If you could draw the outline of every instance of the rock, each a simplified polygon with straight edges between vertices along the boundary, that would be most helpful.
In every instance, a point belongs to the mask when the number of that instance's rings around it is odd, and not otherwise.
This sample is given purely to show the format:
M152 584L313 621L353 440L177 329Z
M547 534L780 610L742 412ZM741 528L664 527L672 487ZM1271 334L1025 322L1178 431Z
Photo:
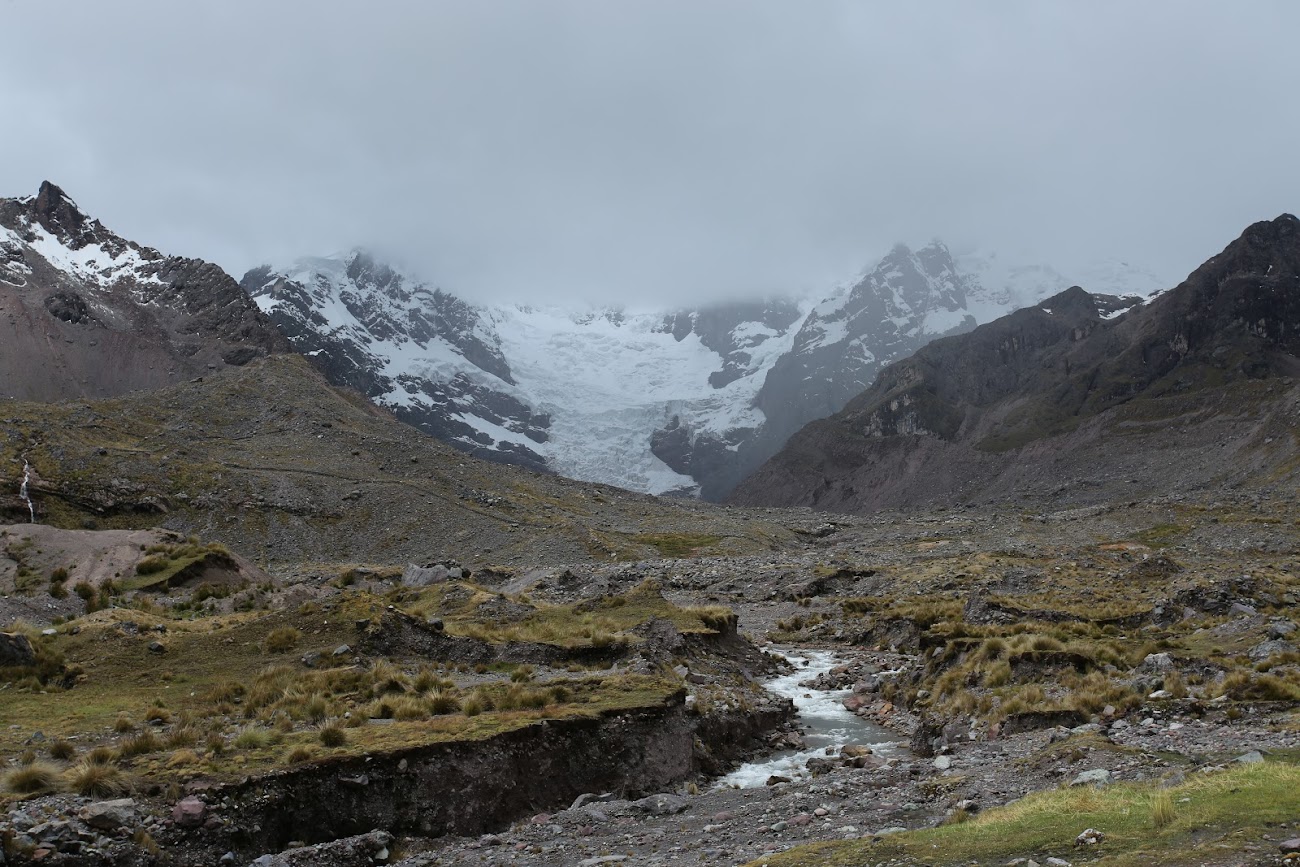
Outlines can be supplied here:
M89 826L101 830L109 831L133 825L138 817L135 800L128 798L94 802L81 809L78 814L79 818Z
M1048 857L1044 860L1048 867L1072 867L1069 861L1056 857Z
M883 837L895 834L907 832L907 828L900 826L891 826L876 831L870 836L877 837Z
M0 632L0 668L9 667L24 667L34 665L36 661L34 648L27 636L20 633L6 633Z
M165 652L166 648L161 642L155 640L149 643L148 648L149 651L156 654L161 654Z
M449 578L449 570L439 563L429 567L424 567L409 563L405 568L402 575L402 585L410 587L421 587L444 582Z
M364 834L313 845L302 843L291 843L287 849L277 854L263 855L252 863L258 867L320 867L325 864L331 867L369 867L377 863L386 863L391 856L392 834L378 830Z
M934 758L932 763L934 768L941 770L946 770L952 767L952 760L950 756L944 755L939 755Z
M664 793L654 795L632 802L632 807L653 815L673 815L683 812L688 809L689 803L686 798L673 794Z
M1164 700L1172 698L1172 693L1167 690L1161 689L1153 692L1148 695L1148 700Z
M1103 727L1098 723L1088 723L1082 725L1076 726L1071 729L1072 734L1079 735L1097 733L1101 732Z
M336 658L348 655L353 651L348 644L344 644L337 647L333 650L331 655Z
M1285 841L1279 844L1279 850L1285 854L1296 853L1300 853L1300 837L1296 837Z
M628 856L624 855L606 855L586 858L578 862L579 867L597 867L601 865L623 862L628 860Z
M859 744L850 744L842 747L840 751L840 755L846 758L852 758L862 756L869 756L874 753L869 747Z
M835 767L835 763L829 759L817 757L813 757L806 761L805 768L814 776L819 776L831 772Z
M1299 649L1295 644L1279 639L1273 639L1258 644L1248 650L1247 655L1253 661L1263 661L1275 655L1297 653Z
M780 784L792 782L792 778L780 775L770 775L766 782L766 786L772 786Z
M1260 751L1254 750L1236 757L1233 762L1243 764L1251 764L1262 763L1264 759Z
M1256 608L1248 604L1240 602L1234 602L1229 609L1229 615L1248 616L1254 616L1257 612Z
M314 668L318 666L323 658L323 654L318 651L311 651L301 657L301 662L305 667Z
M200 826L203 822L207 815L207 806L205 802L196 796L189 796L176 803L172 811L172 819L179 827L192 828Z
M1163 674L1173 671L1175 667L1171 654L1167 653L1148 654L1134 671L1145 674Z
M438 632L444 631L445 627L444 621L440 618L436 617L430 617L426 622L429 627Z
M1095 785L1099 786L1108 783L1111 775L1109 770L1103 769L1094 769L1080 772L1071 783L1072 786L1089 785Z
M1105 839L1105 834L1093 828L1089 828L1077 835L1074 846L1096 845Z
M1270 624L1268 634L1270 638L1281 639L1286 638L1292 635L1296 632L1298 627L1294 622L1287 620L1278 620Z

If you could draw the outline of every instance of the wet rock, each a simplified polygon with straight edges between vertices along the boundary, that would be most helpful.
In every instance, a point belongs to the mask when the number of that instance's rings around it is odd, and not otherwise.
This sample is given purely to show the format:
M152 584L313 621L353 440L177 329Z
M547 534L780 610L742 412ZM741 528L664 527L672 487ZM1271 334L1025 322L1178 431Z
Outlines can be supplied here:
M824 758L814 757L808 759L804 767L815 777L831 772L836 766L834 762Z
M781 775L770 775L765 784L767 786L773 786L792 782L792 778Z

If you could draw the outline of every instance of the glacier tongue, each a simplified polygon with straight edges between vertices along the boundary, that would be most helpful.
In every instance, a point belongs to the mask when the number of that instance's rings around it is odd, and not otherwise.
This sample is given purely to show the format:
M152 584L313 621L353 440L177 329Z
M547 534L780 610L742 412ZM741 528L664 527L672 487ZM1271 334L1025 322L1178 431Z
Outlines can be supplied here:
M505 355L510 359L521 391L540 409L552 415L551 438L537 448L557 473L582 480L604 482L648 493L693 492L699 487L693 477L674 471L649 450L649 435L677 416L718 434L740 427L756 427L764 421L761 413L752 407L768 357L789 349L793 328L782 335L749 322L736 326L744 343L755 342L756 370L716 389L709 382L710 374L721 369L725 360L692 332L680 340L664 329L663 314L605 316L575 315L561 311L497 307L490 312Z

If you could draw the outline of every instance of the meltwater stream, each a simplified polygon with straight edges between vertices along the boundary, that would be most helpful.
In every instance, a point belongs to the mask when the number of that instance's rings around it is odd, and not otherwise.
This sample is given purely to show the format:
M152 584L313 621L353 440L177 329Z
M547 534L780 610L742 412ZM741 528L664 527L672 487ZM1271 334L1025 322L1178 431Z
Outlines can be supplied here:
M768 690L792 699L804 730L805 750L776 753L761 761L747 763L717 781L716 786L742 788L763 787L773 774L794 779L810 776L804 765L809 759L838 753L840 747L849 744L860 744L870 747L874 753L886 756L906 749L897 734L857 716L845 709L842 702L852 690L818 690L801 684L831 670L843 662L831 652L797 649L773 651L795 665L796 671L770 681L765 685Z
M35 523L35 513L34 504L30 497L28 490L31 474L31 469L30 465L24 457L24 473L20 488L19 496L25 503L29 510L30 523Z

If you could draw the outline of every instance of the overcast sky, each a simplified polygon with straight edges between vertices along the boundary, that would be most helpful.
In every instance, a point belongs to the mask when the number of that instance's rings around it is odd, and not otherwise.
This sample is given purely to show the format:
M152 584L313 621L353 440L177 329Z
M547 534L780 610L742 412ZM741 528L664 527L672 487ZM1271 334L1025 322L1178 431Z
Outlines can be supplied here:
M403 258L438 284L469 297L679 303L728 295L809 290L844 279L899 241L978 245L1064 268L1096 258L1134 259L1176 282L1253 222L1300 209L1300 67L1295 60L1300 2L1247 2L919 2L712 0L462 1L0 0L0 195L30 194L47 177L117 232L170 253L203 256L239 275L254 264L372 244Z

